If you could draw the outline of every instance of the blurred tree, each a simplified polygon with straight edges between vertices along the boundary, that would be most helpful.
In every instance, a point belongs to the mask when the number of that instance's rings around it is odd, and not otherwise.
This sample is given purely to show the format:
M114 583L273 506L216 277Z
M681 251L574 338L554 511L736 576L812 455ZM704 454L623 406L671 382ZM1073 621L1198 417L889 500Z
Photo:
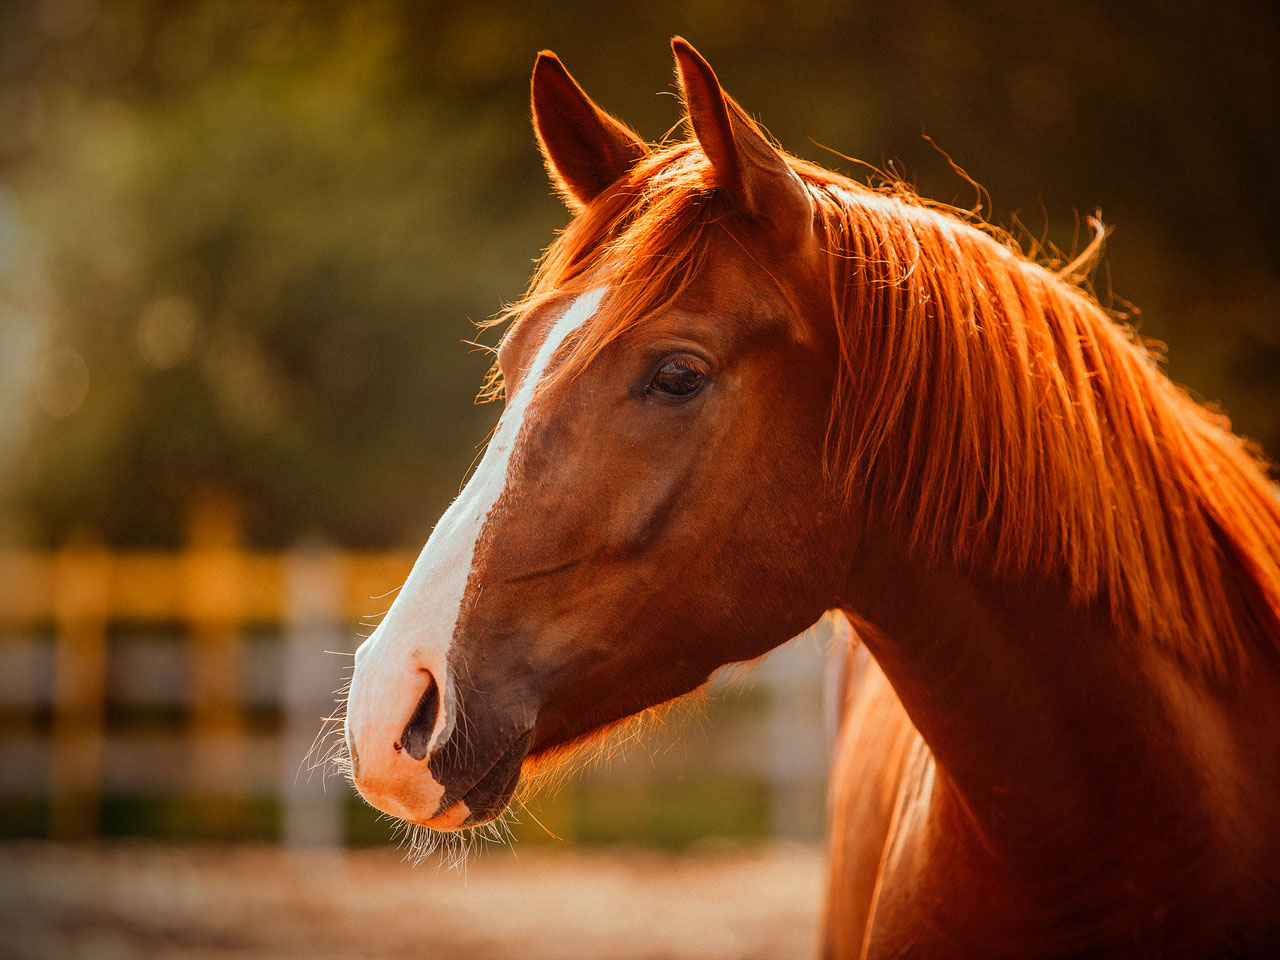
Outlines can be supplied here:
M504 0L470 4L119 0L41 0L0 6L0 481L9 502L0 535L58 540L73 523L91 523L115 544L168 542L179 536L181 506L198 485L220 486L244 501L252 538L273 545L316 527L349 544L418 543L455 489L498 410L470 405L488 358L462 344L477 320L520 292L536 255L566 215L547 191L526 119L527 73L536 49L554 46L595 97L654 139L679 115L670 97L668 36L683 32L711 57L726 84L791 150L856 174L857 168L816 144L908 171L924 194L970 206L973 192L920 135L922 128L992 193L991 219L1022 222L1065 249L1074 245L1075 210L1099 207L1117 230L1108 259L1115 288L1144 308L1143 333L1169 340L1173 376L1231 410L1239 428L1280 451L1280 76L1280 16L1268 2L1180 4L1177 14L1148 0L1062 4L909 0L894 5L708 0L603 5L574 0L540 6Z
M42 532L86 519L116 541L173 539L182 503L197 485L217 485L244 498L257 539L274 543L316 526L354 543L397 541L405 521L423 523L447 495L440 478L458 482L484 430L469 403L487 361L468 358L466 316L492 313L499 289L517 293L536 247L511 243L528 211L507 210L505 230L487 237L454 227L494 201L489 178L523 142L502 143L501 128L450 102L403 96L399 23L383 7L352 7L323 28L306 29L299 6L249 30L233 6L207 4L168 24L154 38L157 90L119 98L79 90L47 120L37 149L13 178L37 264L48 280L33 307L50 325L50 343L85 359L91 383L81 405L47 404L17 482Z

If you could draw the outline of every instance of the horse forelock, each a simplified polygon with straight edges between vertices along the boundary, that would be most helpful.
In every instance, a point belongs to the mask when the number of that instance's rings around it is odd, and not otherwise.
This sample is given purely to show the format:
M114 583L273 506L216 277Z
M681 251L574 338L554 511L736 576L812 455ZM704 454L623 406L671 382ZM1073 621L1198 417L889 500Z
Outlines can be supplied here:
M787 158L813 197L839 354L827 443L828 476L859 513L893 524L926 561L949 559L988 574L1062 579L1080 602L1102 601L1118 624L1169 645L1215 675L1228 676L1242 668L1261 643L1272 656L1280 654L1280 498L1258 450L1232 433L1225 417L1198 404L1168 380L1132 329L1109 314L1080 282L1100 242L1065 267L1035 261L1008 235L959 210L921 200L899 183L876 189L804 161ZM548 380L577 375L609 342L682 296L704 263L712 229L734 230L712 187L708 162L693 143L681 142L655 150L572 221L545 253L524 297L494 321L516 320L553 299L583 291L606 274L610 290L594 317L575 333L567 358Z

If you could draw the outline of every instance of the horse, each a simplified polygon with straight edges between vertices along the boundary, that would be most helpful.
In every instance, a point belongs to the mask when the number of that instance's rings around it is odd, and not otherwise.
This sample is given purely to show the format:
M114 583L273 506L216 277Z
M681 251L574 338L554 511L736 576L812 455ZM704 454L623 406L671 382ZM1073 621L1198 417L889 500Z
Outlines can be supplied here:
M719 667L760 657L829 613L848 625L829 801L830 859L823 917L824 957L1280 956L1280 500L1260 451L1169 380L1135 332L1101 306L1084 279L1095 248L1063 267L1035 259L997 229L895 184L860 183L784 152L722 88L711 66L682 38L672 42L689 137L652 145L594 103L551 52L539 54L531 81L534 130L548 170L573 217L540 261L525 297L508 310L493 377L507 404L476 471L437 524L387 615L357 652L343 729L355 788L376 809L432 831L457 831L494 821L522 781L625 720L699 689Z

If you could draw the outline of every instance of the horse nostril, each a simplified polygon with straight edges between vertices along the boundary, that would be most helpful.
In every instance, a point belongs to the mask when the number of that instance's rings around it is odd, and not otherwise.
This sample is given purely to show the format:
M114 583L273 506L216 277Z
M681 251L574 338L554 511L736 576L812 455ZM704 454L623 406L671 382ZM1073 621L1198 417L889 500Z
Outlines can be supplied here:
M398 750L402 749L416 760L422 760L426 758L430 741L435 725L440 703L439 690L434 677L430 677L428 685L395 746Z

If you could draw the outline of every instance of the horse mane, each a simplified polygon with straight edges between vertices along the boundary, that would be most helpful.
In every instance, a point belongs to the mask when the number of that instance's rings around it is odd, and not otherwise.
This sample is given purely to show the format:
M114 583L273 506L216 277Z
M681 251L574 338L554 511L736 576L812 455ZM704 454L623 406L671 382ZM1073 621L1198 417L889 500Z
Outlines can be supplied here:
M1058 272L1022 253L1010 237L915 196L898 184L876 189L790 156L787 161L811 192L826 254L828 291L840 352L827 441L827 474L848 502L892 525L927 563L951 561L989 576L1062 582L1077 603L1103 603L1119 626L1162 643L1216 677L1236 676L1257 652L1280 657L1280 497L1258 449L1232 432L1227 417L1192 400L1160 371L1157 360L1131 329L1113 318L1082 285L1079 260ZM519 318L542 304L608 280L610 288L601 308L575 341L558 375L572 375L617 336L678 298L704 262L710 229L732 229L733 220L710 187L709 164L691 141L657 149L567 226L542 259L525 297L493 322Z

